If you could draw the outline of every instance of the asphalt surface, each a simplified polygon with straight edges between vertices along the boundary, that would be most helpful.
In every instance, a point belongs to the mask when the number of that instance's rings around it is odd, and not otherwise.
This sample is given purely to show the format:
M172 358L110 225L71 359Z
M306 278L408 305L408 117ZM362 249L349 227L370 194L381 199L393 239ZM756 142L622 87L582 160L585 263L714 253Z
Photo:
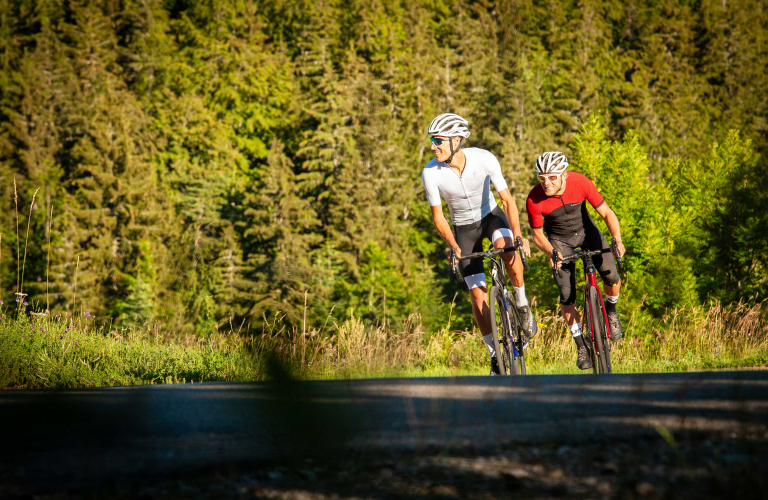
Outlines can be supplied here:
M195 470L227 463L271 462L342 456L348 453L395 454L490 449L543 442L572 446L587 442L636 439L691 431L706 435L766 438L768 419L768 372L756 371L667 374L433 378L230 384L221 383L46 391L14 390L0 391L0 423L3 432L0 465L6 479L24 483L31 488L70 487L101 481Z

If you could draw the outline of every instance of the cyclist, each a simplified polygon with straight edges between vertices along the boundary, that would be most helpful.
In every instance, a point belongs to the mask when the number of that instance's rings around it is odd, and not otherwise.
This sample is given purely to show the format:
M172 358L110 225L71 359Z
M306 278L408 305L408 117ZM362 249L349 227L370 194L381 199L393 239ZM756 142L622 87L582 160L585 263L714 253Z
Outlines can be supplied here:
M435 226L443 239L454 250L457 257L467 253L481 252L483 239L487 237L498 248L514 245L514 237L521 236L518 209L505 181L498 160L491 152L477 148L462 148L464 141L469 137L468 122L457 114L445 113L436 117L429 125L428 132L435 157L423 168L422 177ZM471 295L473 314L489 351L491 359L491 375L499 373L492 336L483 259L478 258L467 261L458 261ZM534 337L538 328L525 294L522 263L514 251L500 254L515 291L515 304L520 313L528 337ZM443 214L441 197L445 200L449 208L453 225L453 233ZM498 192L505 210L499 208L490 189L491 181ZM523 238L523 248L526 255L530 255L528 240Z
M582 335L580 315L576 306L575 261L556 264L561 270L559 278L554 272L553 248L560 256L572 254L576 246L589 251L609 247L588 212L585 201L589 202L606 223L611 234L616 239L620 255L624 254L625 248L621 240L619 221L591 180L579 173L566 172L569 165L566 157L561 152L547 152L538 157L535 168L539 182L531 191L527 199L528 220L533 231L533 241L538 248L549 255L555 279L560 291L560 301L564 317L578 348L577 367L583 370L593 367ZM592 257L593 261L604 283L604 295L612 342L622 339L622 329L616 307L619 298L620 280L613 255L609 253Z

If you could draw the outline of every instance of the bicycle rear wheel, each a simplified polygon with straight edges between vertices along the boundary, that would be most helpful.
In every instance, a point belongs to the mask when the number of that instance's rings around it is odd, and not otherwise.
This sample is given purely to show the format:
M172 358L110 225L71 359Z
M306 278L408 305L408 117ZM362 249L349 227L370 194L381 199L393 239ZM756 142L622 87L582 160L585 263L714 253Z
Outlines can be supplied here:
M517 374L512 351L509 340L510 334L508 327L509 323L506 310L504 306L502 295L504 291L502 287L496 286L491 286L489 290L488 300L493 339L496 352L497 361L501 375L508 375Z
M610 360L610 347L606 332L605 318L602 305L599 299L597 290L594 288L590 288L590 306L591 320L594 330L596 347L600 373L611 373L612 371Z

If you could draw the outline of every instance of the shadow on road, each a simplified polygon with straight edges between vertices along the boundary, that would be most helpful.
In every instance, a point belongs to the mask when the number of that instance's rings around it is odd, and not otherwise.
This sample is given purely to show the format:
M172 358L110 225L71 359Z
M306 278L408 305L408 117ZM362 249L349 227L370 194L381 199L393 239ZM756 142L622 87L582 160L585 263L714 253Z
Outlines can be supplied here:
M307 464L350 463L390 470L395 478L396 468L379 464L380 460L410 461L411 467L434 475L479 474L474 469L457 472L460 462L412 462L427 457L461 458L506 457L512 452L519 453L519 468L537 457L525 455L531 448L565 461L569 450L599 449L621 442L629 454L646 442L651 458L660 445L669 456L664 460L678 460L681 452L699 454L698 444L732 442L753 469L764 467L765 456L741 450L750 443L759 443L758 449L765 449L768 406L768 373L738 372L596 376L467 377L436 379L392 379L295 382L277 364L270 382L247 384L205 384L54 391L7 391L0 393L0 423L7 437L0 456L1 478L18 489L40 492L71 488L97 488L107 484L121 484L138 477L160 481L168 475L242 467L305 469ZM499 470L489 475L480 470L481 477L464 482L501 483L539 491L546 486L522 473L516 475ZM380 489L400 483L375 477ZM587 486L571 485L574 495Z

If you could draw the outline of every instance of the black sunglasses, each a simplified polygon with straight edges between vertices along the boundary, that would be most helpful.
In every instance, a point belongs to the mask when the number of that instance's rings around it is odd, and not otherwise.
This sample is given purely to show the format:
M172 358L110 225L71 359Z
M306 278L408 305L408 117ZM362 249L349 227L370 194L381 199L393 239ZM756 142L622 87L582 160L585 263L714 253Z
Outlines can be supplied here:
M448 140L449 139L445 139L434 137L430 137L430 142L436 146L441 146L444 142Z

